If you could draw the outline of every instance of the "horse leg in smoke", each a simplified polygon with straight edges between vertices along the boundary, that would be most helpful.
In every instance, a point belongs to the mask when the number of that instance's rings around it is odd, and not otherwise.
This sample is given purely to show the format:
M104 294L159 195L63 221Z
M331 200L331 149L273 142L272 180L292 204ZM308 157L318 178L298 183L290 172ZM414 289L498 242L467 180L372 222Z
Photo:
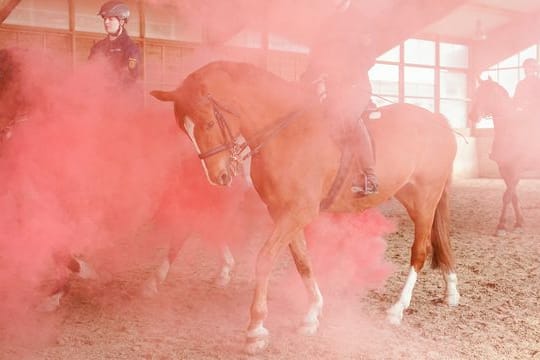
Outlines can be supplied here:
M512 202L515 211L517 203L517 198L516 189L519 179L515 176L515 172L510 166L499 165L499 171L505 183L506 187L502 200L502 208L495 234L497 236L501 236L505 235L507 230L506 225L507 209L509 204ZM518 222L518 218L516 216L516 222ZM516 199L514 203L514 196ZM523 221L521 218L521 222Z
M457 290L457 277L455 273L448 238L448 206L446 189L438 196L430 195L428 199L425 194L437 194L436 190L419 193L419 188L409 183L396 196L400 202L404 205L415 225L415 237L411 251L411 265L408 276L399 299L387 312L389 321L393 324L400 324L403 317L403 311L409 307L417 277L425 262L429 248L433 250L433 267L442 269L446 285L446 294L449 305L456 306L459 301L459 294ZM419 201L420 197L424 201Z
M322 313L323 303L323 299L318 285L313 274L311 262L308 253L304 234L301 230L289 245L290 250L294 260L298 272L302 278L310 299L309 309L305 317L299 330L302 334L311 335L317 331L319 324L319 317Z
M263 246L258 255L256 265L256 285L251 307L250 312L250 322L247 329L246 338L246 346L245 351L249 354L254 354L259 352L268 346L268 330L264 327L263 323L267 316L267 296L269 277L277 256L290 242L294 238L298 237L305 224L299 222L292 209L290 213L285 213L275 221L275 227L270 237Z
M58 267L61 274L50 294L37 306L37 311L48 312L55 311L60 305L60 301L68 292L70 288L70 273L78 276L83 279L97 279L98 275L91 266L81 259L65 252L59 252L53 255L54 260ZM69 269L69 273L65 272Z
M169 273L171 267L185 243L190 236L188 234L187 236L179 237L178 240L170 242L167 255L160 264L157 269L144 284L141 291L144 296L149 297L154 297L158 292L160 287L166 279ZM235 261L228 245L223 244L220 246L220 250L223 261L223 265L216 280L216 284L221 287L227 286L231 278L231 273L235 265Z

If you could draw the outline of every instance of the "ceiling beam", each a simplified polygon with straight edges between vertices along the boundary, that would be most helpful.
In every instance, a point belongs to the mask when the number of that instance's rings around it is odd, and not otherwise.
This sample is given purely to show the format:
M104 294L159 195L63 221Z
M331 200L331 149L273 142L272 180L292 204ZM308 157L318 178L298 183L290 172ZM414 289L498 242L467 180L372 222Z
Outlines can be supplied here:
M21 0L0 0L0 25L6 19L15 7L19 4Z
M423 0L396 0L394 5L388 8L376 17L374 34L376 39L378 53L381 54L397 45L403 41L414 36L427 26L439 20L456 8L466 3L468 0L447 0L443 1Z
M474 73L478 73L507 57L521 50L538 42L540 38L540 11L532 14L526 15L516 18L511 22L488 33L485 40L477 41L473 42L470 46L471 54L471 69Z

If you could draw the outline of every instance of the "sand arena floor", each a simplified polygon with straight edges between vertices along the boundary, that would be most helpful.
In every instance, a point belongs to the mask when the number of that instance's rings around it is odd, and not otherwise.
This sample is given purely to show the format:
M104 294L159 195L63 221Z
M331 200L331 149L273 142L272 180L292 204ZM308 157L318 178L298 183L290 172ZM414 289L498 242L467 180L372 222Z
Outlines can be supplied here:
M218 266L218 255L196 241L189 241L171 270L170 275L157 298L145 299L138 296L136 291L152 270L159 254L153 254L104 279L96 281L75 280L69 293L56 313L43 316L37 326L18 337L0 331L0 359L160 359L433 359L540 359L540 180L526 180L518 187L526 223L524 230L512 232L505 237L493 237L499 211L503 187L502 180L475 179L455 181L451 193L451 234L456 257L461 305L452 309L442 303L444 284L440 274L426 267L419 277L411 305L400 328L385 323L385 310L396 300L407 274L413 225L398 203L390 202L382 208L382 212L397 223L397 231L386 237L388 244L385 257L396 267L383 288L363 293L340 282L322 291L326 301L324 316L318 333L310 338L296 334L295 329L305 310L301 281L283 288L283 280L293 267L289 255L282 256L271 281L267 326L271 332L271 343L262 355L248 357L241 352L252 292L253 264L256 252L264 238L256 230L247 250L236 254L237 265L229 288L217 288L213 282ZM289 293L290 288L298 288L298 292Z

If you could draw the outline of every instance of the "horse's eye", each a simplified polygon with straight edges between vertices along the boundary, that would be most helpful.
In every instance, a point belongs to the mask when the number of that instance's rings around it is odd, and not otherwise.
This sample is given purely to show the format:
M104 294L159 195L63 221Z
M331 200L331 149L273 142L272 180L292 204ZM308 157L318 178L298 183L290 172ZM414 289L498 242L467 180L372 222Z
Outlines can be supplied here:
M215 122L214 121L210 121L205 124L205 129L208 130L212 128L215 124Z

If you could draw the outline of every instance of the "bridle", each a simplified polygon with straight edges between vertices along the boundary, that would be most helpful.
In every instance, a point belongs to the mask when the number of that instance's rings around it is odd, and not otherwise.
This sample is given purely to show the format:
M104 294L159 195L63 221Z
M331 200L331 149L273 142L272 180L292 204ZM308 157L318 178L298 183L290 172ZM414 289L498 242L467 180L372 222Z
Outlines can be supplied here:
M218 102L209 94L206 95L211 104L214 117L220 129L221 134L224 140L224 143L203 153L199 154L199 158L203 160L225 151L230 151L230 162L235 176L236 171L241 163L248 158L258 153L267 141L276 135L287 126L289 125L291 121L297 117L302 111L298 110L292 111L278 119L277 121L253 136L252 139L247 139L240 143L238 134L235 137L228 123L222 112L225 112L235 117L239 118L239 116L229 109L225 107ZM249 145L250 150L246 155L241 155Z

